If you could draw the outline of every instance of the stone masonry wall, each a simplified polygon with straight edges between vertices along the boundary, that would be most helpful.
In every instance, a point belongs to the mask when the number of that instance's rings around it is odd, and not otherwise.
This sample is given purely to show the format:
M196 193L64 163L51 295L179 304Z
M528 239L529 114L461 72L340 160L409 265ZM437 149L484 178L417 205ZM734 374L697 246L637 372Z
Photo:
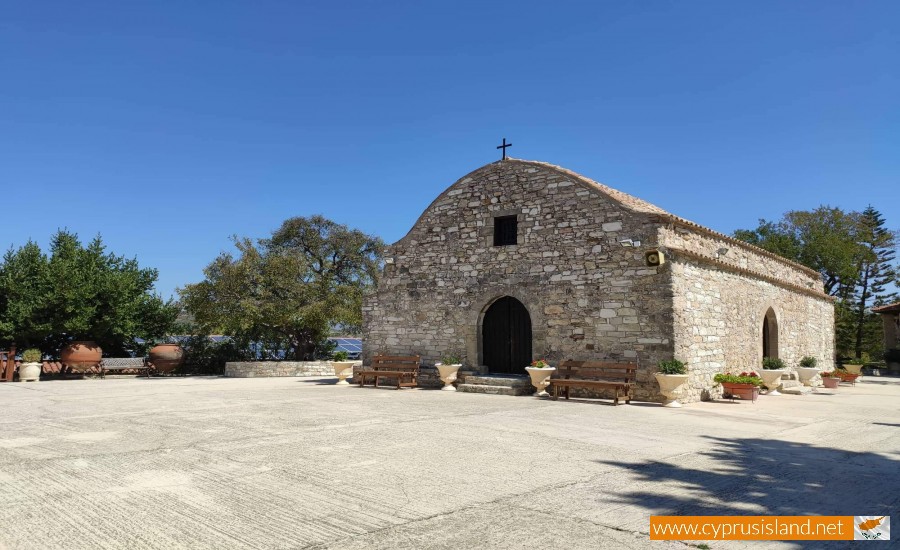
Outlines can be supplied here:
M802 272L787 272L777 263L742 261L747 258L742 254L737 255L739 261L732 263L732 248L719 260L703 260L670 250L670 266L674 298L674 356L688 364L691 379L683 390L686 401L719 397L722 390L711 380L716 373L727 371L757 370L761 368L763 318L770 307L777 318L777 338L778 356L793 368L804 355L816 356L820 366L827 367L834 364L834 306L825 296L813 296L812 292L821 291L821 281ZM677 240L667 238L665 229L660 236L660 243L671 246L675 241L711 257L716 246L729 246L701 236ZM800 291L760 279L733 269L731 265L754 269L794 284L801 283L809 292Z
M447 352L464 353L467 367L482 371L480 322L488 306L499 297L512 296L526 305L532 321L533 356L555 363L563 359L639 361L637 399L660 400L653 374L658 360L670 357L673 350L670 272L645 266L643 252L655 243L658 225L645 215L631 212L570 173L526 161L508 160L487 165L453 184L428 207L410 232L386 253L394 262L387 264L377 289L367 297L364 307L364 362L376 354L419 354L425 364L432 364ZM515 215L518 220L518 245L493 247L493 217ZM622 247L620 239L641 240L640 248Z
M334 376L334 370L330 361L258 361L256 362L226 362L224 374L225 377L291 377L314 376Z

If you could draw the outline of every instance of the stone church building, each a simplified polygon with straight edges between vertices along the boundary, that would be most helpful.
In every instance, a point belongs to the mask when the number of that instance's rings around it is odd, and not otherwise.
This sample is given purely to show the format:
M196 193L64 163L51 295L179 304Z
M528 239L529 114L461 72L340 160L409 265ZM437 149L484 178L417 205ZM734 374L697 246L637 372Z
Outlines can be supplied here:
M629 361L639 364L636 399L661 400L653 375L658 361L675 357L688 365L690 375L683 402L721 395L711 378L718 372L758 369L763 356L780 357L793 367L805 355L817 357L821 366L833 365L834 320L832 303L815 271L672 214L649 203L565 169L542 162L508 159L482 166L454 183L432 202L405 237L389 247L380 283L364 302L364 362L376 354L421 355L426 366L451 352L464 356L466 368L480 373L521 374L532 359L546 358L552 365L564 359Z

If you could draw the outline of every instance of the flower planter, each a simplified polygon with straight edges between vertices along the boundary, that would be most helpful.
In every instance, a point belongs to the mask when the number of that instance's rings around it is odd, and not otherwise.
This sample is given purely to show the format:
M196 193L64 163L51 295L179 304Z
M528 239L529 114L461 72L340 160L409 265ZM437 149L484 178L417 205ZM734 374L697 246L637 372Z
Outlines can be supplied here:
M858 364L846 364L842 367L849 373L857 376L861 375L861 371L864 365Z
M660 388L660 392L667 398L663 405L666 407L677 408L683 406L676 400L680 393L680 388L688 379L688 374L668 374L656 373L655 376Z
M436 366L439 372L440 379L445 384L441 389L445 391L456 391L456 387L452 384L457 380L458 371L462 366L462 364L437 364Z
M840 378L836 377L822 377L822 381L825 388L833 389L837 389L841 380Z
M785 369L768 369L770 370L763 369L759 373L767 390L767 395L777 396L782 394L777 391L781 384L782 377L786 371Z
M184 352L180 345L176 344L160 344L153 347L149 352L149 362L157 373L169 373L173 371L183 363Z
M42 369L42 363L38 362L29 362L19 364L19 382L33 381L35 382L39 381Z
M817 384L814 381L815 377L819 374L819 369L814 367L797 367L796 370L798 374L801 383L806 386L813 386Z
M60 362L68 367L88 370L99 365L102 357L102 350L94 341L73 341L62 350L60 356Z
M338 378L336 385L349 386L348 378L352 377L352 373L353 361L332 361L332 366L334 370L335 374Z
M556 371L555 367L540 368L534 367L526 367L525 369L530 375L532 384L538 391L533 395L536 397L545 397L549 395L546 391L546 389L550 382L548 380L552 374Z
M841 382L845 382L854 385L859 375L848 372L846 373L838 371L837 372Z
M753 402L755 402L759 394L759 388L753 384L742 384L723 382L721 384L726 393L733 398L739 398L743 400L749 399Z

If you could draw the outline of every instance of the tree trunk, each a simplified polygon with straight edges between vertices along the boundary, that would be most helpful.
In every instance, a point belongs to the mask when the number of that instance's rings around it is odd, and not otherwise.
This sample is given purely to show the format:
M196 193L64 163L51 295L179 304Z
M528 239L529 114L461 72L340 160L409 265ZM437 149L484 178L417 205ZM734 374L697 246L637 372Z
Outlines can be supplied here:
M868 265L862 270L863 276L861 282L861 292L856 314L855 356L856 358L860 358L862 354L862 349L863 331L865 320L866 303L868 299L868 292L870 268Z

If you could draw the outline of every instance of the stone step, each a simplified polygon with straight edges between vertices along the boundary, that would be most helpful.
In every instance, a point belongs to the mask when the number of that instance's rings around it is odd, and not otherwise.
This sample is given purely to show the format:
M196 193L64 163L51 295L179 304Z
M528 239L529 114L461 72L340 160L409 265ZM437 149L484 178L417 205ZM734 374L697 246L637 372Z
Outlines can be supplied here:
M809 394L813 388L797 384L799 385L792 386L785 386L779 391L784 394L801 395Z
M517 387L493 385L471 384L466 383L457 386L457 392L474 393L498 395L507 395L514 396L529 395L533 394L535 390L531 387Z
M532 388L530 378L518 377L507 377L484 375L470 375L465 377L464 384L471 385L500 386L511 387L519 387Z

